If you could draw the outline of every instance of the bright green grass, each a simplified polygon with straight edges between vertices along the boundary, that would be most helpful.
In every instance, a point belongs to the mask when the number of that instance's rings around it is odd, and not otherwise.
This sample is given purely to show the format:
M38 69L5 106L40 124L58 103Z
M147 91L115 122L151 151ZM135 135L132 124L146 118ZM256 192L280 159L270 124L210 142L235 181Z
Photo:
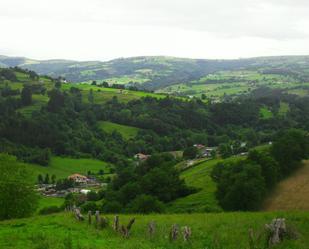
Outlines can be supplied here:
M135 127L125 125L121 125L116 123L105 121L102 121L98 122L98 124L101 129L108 133L112 133L112 132L116 131L120 133L124 139L130 139L135 137L140 129Z
M182 198L177 199L168 205L168 212L199 212L218 211L222 211L215 196L216 186L215 182L211 178L210 174L213 168L218 162L222 161L222 159L213 159L208 161L198 164L186 170L181 174L181 178L185 180L185 181L188 186L196 188L198 191L195 193ZM239 160L243 157L233 157L224 160Z
M39 207L37 211L38 212L42 209L46 207L55 206L59 207L63 204L64 200L63 198L53 197L49 197L41 196L39 200Z
M261 107L260 110L260 115L261 119L269 119L273 117L273 113L265 106L263 107Z
M110 222L110 226L102 230L95 229L94 225L88 225L87 220L80 222L76 221L72 214L62 214L43 216L37 216L32 218L6 221L0 223L0 248L7 249L118 249L231 249L249 249L248 230L252 228L256 234L264 231L265 224L270 223L273 218L280 217L286 218L288 224L296 228L300 235L298 240L287 240L273 249L308 249L309 241L309 214L306 212L262 212L258 213L242 212L237 213L201 214L157 215L120 215L120 224L126 224L130 218L134 217L137 219L131 229L130 238L124 239L117 233L112 230L111 225L113 219L112 215L107 216ZM191 227L192 231L191 242L183 242L182 235L174 242L169 242L169 233L170 229L173 224L178 224L181 228L186 225ZM156 222L156 231L151 239L147 232L147 225L152 221ZM261 241L258 243L256 248L260 249L264 248L266 239L263 235Z
M65 178L72 174L77 173L81 174L86 175L88 171L95 173L102 169L106 173L108 173L110 169L110 165L102 161L97 160L93 159L77 159L58 157L52 157L50 164L46 167L38 165L30 164L26 165L32 170L33 176L34 181L36 181L39 174L45 175L46 174L52 175L56 175L57 179Z

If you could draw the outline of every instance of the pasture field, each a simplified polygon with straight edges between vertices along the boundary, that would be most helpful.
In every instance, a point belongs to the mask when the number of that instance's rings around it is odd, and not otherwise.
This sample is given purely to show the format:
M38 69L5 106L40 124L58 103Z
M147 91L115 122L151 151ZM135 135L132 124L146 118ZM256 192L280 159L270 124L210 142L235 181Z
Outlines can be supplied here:
M68 90L72 87L76 87L82 91L83 101L88 102L89 91L92 89L94 98L94 103L99 104L103 103L110 100L115 96L117 97L119 101L127 102L131 100L138 99L142 97L148 97L146 96L157 98L163 98L167 96L163 94L158 94L139 91L126 90L110 88L107 88L96 86L89 84L78 84L68 83L66 84L62 84L62 90Z
M217 200L215 196L216 186L210 175L212 170L215 165L224 159L213 159L198 164L192 167L185 170L181 173L181 178L185 180L185 181L188 186L196 188L197 192L182 198L179 198L168 205L168 212L206 212L211 212L222 211L222 209L219 205ZM224 160L239 160L243 157L237 156Z
M289 93L292 93L301 96L305 96L309 94L308 89L309 83L300 83L290 76L286 76L270 74L263 74L257 71L239 70L233 71L221 71L202 77L198 80L188 82L184 82L170 86L157 90L158 93L162 93L175 94L183 96L185 95L201 97L201 94L205 94L209 98L217 100L221 100L224 96L229 96L233 97L245 94L248 94L253 90L259 87L264 86L275 89L281 89Z
M97 174L99 170L103 170L105 174L110 172L110 165L105 162L93 159L77 159L62 157L52 157L50 164L47 166L43 166L32 164L27 164L27 167L31 169L33 176L34 181L36 181L39 174L45 175L46 174L52 175L56 175L57 179L65 178L72 174L77 173L87 175L87 172L90 171Z
M53 206L55 206L59 207L63 204L64 200L63 198L53 197L49 197L41 196L39 200L39 206L37 210L38 213L42 208Z
M140 129L135 127L124 125L122 125L115 123L107 121L102 121L98 122L98 124L101 129L108 133L111 133L115 131L119 132L122 136L123 138L127 140L135 137Z
M261 119L269 119L273 117L273 113L265 106L261 108L260 109L260 115Z
M270 195L265 201L263 210L271 211L272 210L304 210L309 211L309 161L305 161L302 167L297 171L289 177L285 179L278 183L278 184Z
M12 220L0 222L0 248L11 249L106 249L185 249L189 248L196 249L245 249L249 248L248 230L252 228L255 235L264 231L265 224L270 223L273 218L280 217L286 218L287 224L295 228L299 234L299 238L295 240L290 239L284 240L282 244L271 248L278 249L307 249L309 244L309 217L308 213L302 212L262 212L258 213L244 212L232 213L195 214L149 215L120 215L120 224L127 224L132 217L137 218L131 229L130 237L126 239L122 237L111 228L114 215L106 215L110 222L109 226L102 230L97 230L93 224L89 225L87 220L82 222L76 221L71 213L62 213L54 215L40 216L24 219ZM181 233L176 241L172 242L169 241L169 233L170 229L173 224L177 224L181 227L188 226L192 228L192 236L190 242L184 242ZM156 225L156 233L151 237L148 235L147 226L151 221L155 221ZM266 239L263 232L260 240L254 239L256 248L260 249L264 248Z

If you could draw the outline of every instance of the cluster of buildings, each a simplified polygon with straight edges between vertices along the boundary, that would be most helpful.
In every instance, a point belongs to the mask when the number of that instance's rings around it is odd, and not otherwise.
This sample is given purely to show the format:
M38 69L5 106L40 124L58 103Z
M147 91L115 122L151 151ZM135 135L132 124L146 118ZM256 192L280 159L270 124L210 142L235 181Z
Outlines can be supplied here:
M198 151L198 156L199 158L212 157L215 152L217 151L217 147L206 147L205 145L201 144L195 144L193 145Z
M85 176L80 174L72 174L74 175L70 175L67 179L72 180L74 183L74 187L70 187L66 189L61 190L57 190L56 185L57 184L40 184L37 189L37 191L41 193L42 195L52 197L65 197L67 194L72 193L77 193L86 194L92 190L88 189L89 188L102 187L106 183L102 183L98 182L95 178L89 176Z

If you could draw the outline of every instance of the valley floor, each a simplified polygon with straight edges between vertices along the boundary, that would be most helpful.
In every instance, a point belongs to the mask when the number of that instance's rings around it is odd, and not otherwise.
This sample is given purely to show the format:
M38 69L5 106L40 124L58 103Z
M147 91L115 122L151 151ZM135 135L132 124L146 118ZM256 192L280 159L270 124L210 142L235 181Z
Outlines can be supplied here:
M264 231L264 225L271 222L272 218L281 217L286 218L288 226L294 227L299 233L299 238L296 240L285 240L281 245L272 248L301 249L308 249L309 241L309 214L306 212L265 212L255 213L246 212L242 213L193 214L161 215L120 215L120 224L127 224L130 218L135 217L136 221L132 228L130 238L125 239L111 229L111 225L103 230L97 230L94 225L88 225L87 221L77 222L71 213L63 213L55 215L43 216L37 216L30 218L0 222L0 248L7 249L79 249L173 249L179 248L210 249L244 249L249 248L248 235L248 231L251 227L257 234ZM181 228L186 225L192 227L192 236L190 242L184 242L181 234L176 242L169 242L169 233L170 229L173 224L178 224ZM148 235L147 226L151 221L155 221L156 225L156 230L155 234L152 238ZM266 238L262 238L255 248L264 248ZM114 217L110 215L108 218L111 223Z
M276 186L272 194L268 197L266 201L263 209L267 211L278 210L305 210L309 211L309 161L305 161L304 166L294 173L293 175L282 181Z

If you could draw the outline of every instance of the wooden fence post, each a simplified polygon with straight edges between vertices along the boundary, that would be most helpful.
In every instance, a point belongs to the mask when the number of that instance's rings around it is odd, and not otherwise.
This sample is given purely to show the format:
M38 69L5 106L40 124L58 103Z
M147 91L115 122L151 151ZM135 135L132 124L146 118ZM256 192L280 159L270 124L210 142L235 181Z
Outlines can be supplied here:
M100 224L100 220L101 220L100 216L100 212L97 210L95 213L96 224L96 228L99 228Z
M281 242L285 233L287 232L285 220L284 218L276 218L278 219L273 219L271 224L267 224L265 225L266 229L270 232L268 242L270 246L277 244Z
M76 219L80 221L83 221L84 219L83 215L81 213L79 208L75 208L74 212L75 214Z
M135 221L135 218L131 219L126 227L123 225L121 226L121 230L120 230L124 238L128 238L129 236L129 235L131 228Z
M88 224L91 225L92 221L92 211L89 210L88 213Z
M116 215L114 218L114 222L113 227L115 231L119 231L119 216Z
M176 224L172 225L172 227L170 233L170 240L173 241L177 240L177 239L179 232L179 226Z
M187 226L185 226L183 230L183 235L184 241L189 241L190 238L192 234L191 228Z
M153 221L151 221L148 225L148 232L151 238L155 233L156 229L156 223Z

